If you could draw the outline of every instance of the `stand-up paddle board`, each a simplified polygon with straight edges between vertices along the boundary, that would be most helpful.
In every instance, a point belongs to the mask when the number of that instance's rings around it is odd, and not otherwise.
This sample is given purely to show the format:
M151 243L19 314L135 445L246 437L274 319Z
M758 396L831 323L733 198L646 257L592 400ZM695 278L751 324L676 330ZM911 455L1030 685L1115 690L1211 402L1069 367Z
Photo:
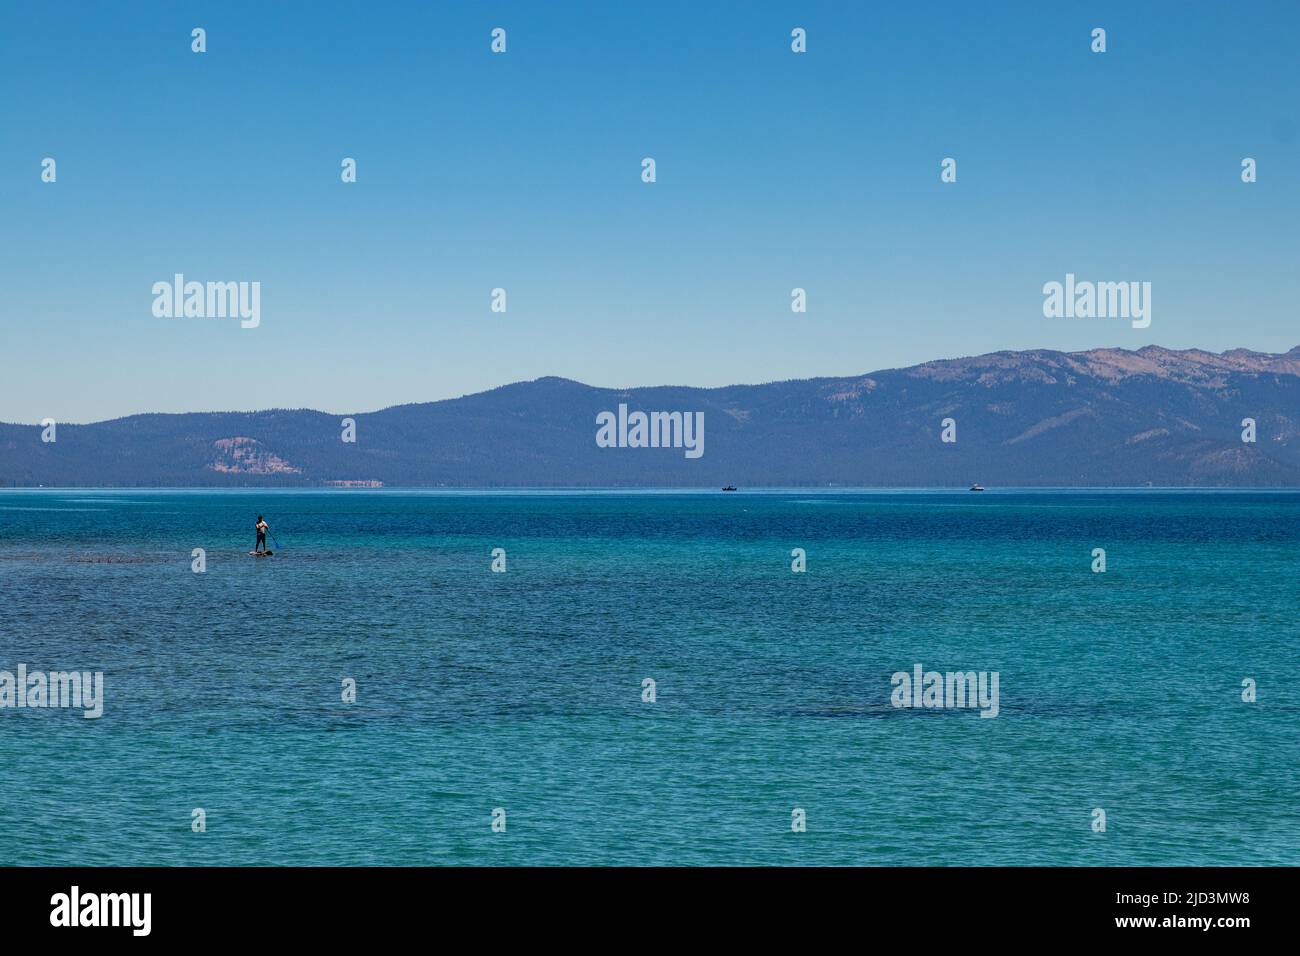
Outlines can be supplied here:
M274 552L270 551L266 551L262 552L248 552L249 556L262 557L267 557L272 556Z

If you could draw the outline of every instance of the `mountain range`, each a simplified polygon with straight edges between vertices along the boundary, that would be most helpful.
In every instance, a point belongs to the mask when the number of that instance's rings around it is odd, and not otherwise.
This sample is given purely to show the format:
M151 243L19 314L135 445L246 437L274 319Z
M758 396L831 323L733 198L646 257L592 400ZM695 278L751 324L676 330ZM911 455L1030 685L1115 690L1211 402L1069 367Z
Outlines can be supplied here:
M301 410L138 415L85 425L59 424L53 442L43 441L41 426L0 423L0 485L7 486L605 486L970 486L1300 486L1300 346L1280 355L1239 349L1218 353L1147 346L1138 350L1004 351L858 375L710 388L667 386L609 389L551 376L453 399L347 415ZM629 411L704 413L704 453L694 459L678 448L598 447L597 415L618 412L620 403ZM1255 420L1256 442L1243 441L1243 419ZM954 420L955 442L942 441L944 419ZM344 417L355 421L355 442L344 441Z

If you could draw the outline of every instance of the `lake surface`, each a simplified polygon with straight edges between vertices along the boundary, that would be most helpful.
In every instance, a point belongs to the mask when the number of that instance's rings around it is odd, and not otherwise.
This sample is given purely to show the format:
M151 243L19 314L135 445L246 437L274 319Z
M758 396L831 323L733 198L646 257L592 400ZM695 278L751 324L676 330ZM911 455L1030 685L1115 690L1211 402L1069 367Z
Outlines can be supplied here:
M1271 492L960 492L511 492L0 491L0 669L103 671L104 716L88 721L76 710L0 708L0 864L1300 864L1300 494ZM924 669L999 673L999 715L987 720L977 708L907 709L891 705L892 673ZM270 560L248 557L259 512L281 546ZM792 548L806 549L807 572L791 573ZM491 571L493 548L506 550L506 573ZM206 810L206 833L191 832L193 809ZM192 549L206 549L206 572L192 572ZM1093 548L1105 548L1107 571L1093 574ZM1106 833L1092 832L1094 807L1106 811ZM806 833L791 832L794 809L806 811ZM506 832L492 832L493 808L505 809ZM1258 700L1242 702L1245 678L1257 682ZM356 680L356 703L341 700L346 678ZM643 679L655 680L656 701L643 702Z

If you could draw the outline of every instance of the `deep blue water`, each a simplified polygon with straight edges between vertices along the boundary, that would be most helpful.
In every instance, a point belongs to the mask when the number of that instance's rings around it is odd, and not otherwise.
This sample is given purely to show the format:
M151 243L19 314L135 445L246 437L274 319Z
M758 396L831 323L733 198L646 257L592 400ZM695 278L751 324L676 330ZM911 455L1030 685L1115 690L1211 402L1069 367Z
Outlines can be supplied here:
M1300 864L1300 494L1263 492L537 493L0 491L0 669L103 670L107 693L100 720L69 710L0 709L0 864ZM1000 715L988 720L972 709L908 710L891 706L891 673L925 669L999 672ZM282 548L271 560L249 558L256 514L265 513ZM807 549L807 573L790 572L793 547ZM207 572L191 572L191 549L207 549ZM207 833L191 832L192 809L207 810ZM1107 572L1091 573L1094 547L1106 548ZM341 701L341 680L357 680L356 704ZM807 811L807 833L791 832L793 808ZM495 547L507 551L507 572L489 570ZM1242 702L1242 679L1258 682L1258 701ZM494 807L506 809L506 833L491 832ZM641 701L644 677L657 681L657 702ZM1106 833L1090 830L1095 807L1107 812Z

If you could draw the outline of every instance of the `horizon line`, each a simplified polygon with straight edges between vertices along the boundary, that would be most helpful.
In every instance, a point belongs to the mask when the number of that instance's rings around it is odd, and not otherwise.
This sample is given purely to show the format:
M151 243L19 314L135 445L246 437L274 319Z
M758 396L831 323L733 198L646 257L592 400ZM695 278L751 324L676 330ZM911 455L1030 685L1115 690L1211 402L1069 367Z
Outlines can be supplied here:
M745 492L772 493L943 493L978 494L1017 492L1151 492L1300 493L1300 485L1252 486L1213 485L1015 485L985 487L980 493L961 486L907 485L858 486L842 485L753 485L727 492L713 486L615 485L503 485L499 486L401 485L374 487L344 487L313 485L291 486L232 486L172 485L152 487L103 485L49 486L0 486L0 492L93 492L140 493L181 492L261 494L265 493L286 494L351 494L412 492L453 495L471 493L514 494L526 492L587 494L591 493L738 494Z
M214 409L173 412L141 411L106 419L76 422L55 420L57 424L66 427L85 427L115 423L146 416L180 417L190 415L258 415L279 412L307 412L331 416L373 415L394 409L451 402L488 394L507 388L553 380L581 386L585 388L614 393L670 388L709 392L735 388L758 388L795 382L815 382L855 379L883 373L911 370L938 363L957 362L1006 354L1019 355L1050 354L1074 356L1106 352L1118 352L1136 355L1151 351L1173 354L1195 353L1219 357L1240 353L1277 358L1300 352L1300 344L1284 352L1263 352L1239 346L1218 352L1199 348L1176 349L1149 343L1133 350L1119 346L1104 346L1068 351L1047 348L1003 349L973 354L930 359L909 366L894 366L846 375L832 375L779 379L757 382L740 382L714 386L698 386L683 384L612 386L595 385L558 375L545 375L530 379L521 379L453 397L432 400L403 402L367 411L332 412L305 406L276 406L257 409ZM40 423L0 421L0 427L42 428Z

